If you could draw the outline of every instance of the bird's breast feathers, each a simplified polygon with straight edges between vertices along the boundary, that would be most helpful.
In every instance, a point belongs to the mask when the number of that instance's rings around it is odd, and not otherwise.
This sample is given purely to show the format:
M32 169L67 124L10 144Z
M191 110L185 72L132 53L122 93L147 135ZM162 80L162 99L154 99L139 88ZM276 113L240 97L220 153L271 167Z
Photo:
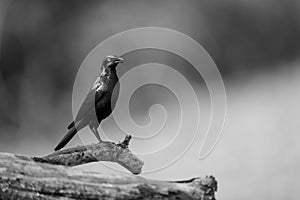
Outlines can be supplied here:
M102 82L100 77L97 77L97 78L93 85L92 90L99 91L104 89L104 85L103 80Z

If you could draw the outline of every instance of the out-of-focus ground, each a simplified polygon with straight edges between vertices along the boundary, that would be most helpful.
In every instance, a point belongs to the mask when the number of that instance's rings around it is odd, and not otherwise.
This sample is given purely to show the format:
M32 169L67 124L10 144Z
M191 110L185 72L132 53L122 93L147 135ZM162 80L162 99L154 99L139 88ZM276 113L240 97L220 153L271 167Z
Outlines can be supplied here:
M295 0L280 1L276 0L239 1L235 0L225 1L127 1L52 1L2 1L0 6L0 151L37 156L50 153L66 131L66 126L72 118L72 91L76 73L85 57L98 43L112 35L131 28L150 26L164 27L180 31L190 36L202 44L212 57L222 73L227 93L227 114L226 123L220 140L213 152L203 160L198 160L195 153L199 147L194 145L180 160L166 170L145 176L157 179L181 179L212 174L219 180L218 199L296 199L300 196L299 187L300 148L297 143L300 139L298 124L300 119L299 108L300 92L300 29L299 2ZM175 63L166 59L165 64L180 65L193 82L197 82L189 68L182 60ZM80 167L84 169L112 173L107 168L99 167L98 163ZM77 135L68 146L73 146L82 143ZM128 56L128 59L142 59L137 51ZM140 101L146 101L148 97L140 97ZM152 59L161 55L153 53ZM143 108L142 104L133 109Z

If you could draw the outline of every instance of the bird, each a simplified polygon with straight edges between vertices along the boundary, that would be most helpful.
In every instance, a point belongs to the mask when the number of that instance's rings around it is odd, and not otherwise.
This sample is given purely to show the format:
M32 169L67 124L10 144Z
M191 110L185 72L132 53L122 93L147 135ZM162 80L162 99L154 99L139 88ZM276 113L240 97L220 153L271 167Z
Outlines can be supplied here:
M68 126L68 131L58 144L54 149L56 152L62 148L73 138L76 133L88 125L90 129L93 132L99 143L103 142L97 130L102 120L106 118L111 114L113 109L111 103L112 99L112 95L115 87L119 80L116 72L116 68L119 63L123 63L124 59L115 55L107 55L104 59L100 68L100 73L97 77L88 93L85 98L74 120Z

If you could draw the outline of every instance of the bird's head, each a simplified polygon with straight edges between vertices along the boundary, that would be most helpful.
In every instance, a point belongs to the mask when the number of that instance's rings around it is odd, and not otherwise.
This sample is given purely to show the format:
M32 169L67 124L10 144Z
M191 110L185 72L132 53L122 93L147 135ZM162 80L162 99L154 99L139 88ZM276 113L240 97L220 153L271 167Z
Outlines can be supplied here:
M123 63L124 59L120 57L113 55L108 55L108 57L107 55L103 61L102 66L105 69L115 69L116 67L119 63Z

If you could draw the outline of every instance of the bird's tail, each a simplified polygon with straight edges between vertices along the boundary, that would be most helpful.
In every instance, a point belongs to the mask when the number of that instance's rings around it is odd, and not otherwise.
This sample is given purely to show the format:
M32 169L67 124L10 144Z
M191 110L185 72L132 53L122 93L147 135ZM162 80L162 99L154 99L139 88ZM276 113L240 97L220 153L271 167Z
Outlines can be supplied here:
M77 130L75 126L73 126L73 127L69 129L65 136L63 138L55 148L54 150L56 151L59 150L65 146L74 136L77 132Z
M67 128L70 129L75 126L75 122L74 121L70 123Z

